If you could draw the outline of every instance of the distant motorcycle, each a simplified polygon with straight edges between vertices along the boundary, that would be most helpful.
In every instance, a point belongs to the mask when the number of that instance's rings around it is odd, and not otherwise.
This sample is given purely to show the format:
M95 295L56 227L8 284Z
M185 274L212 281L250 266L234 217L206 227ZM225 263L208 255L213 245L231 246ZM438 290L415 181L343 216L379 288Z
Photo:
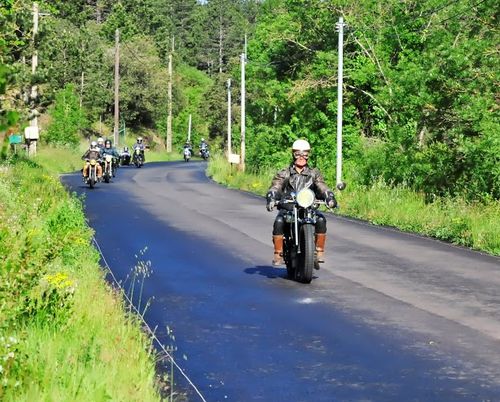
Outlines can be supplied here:
M285 226L283 255L286 265L288 277L293 280L303 283L310 283L313 276L313 269L318 269L319 267L315 252L315 224L317 219L317 215L316 211L320 204L324 204L324 201L317 200L313 191L307 188L300 191L296 194L292 193L289 198L279 201L279 205L287 211L285 215Z
M130 164L131 158L131 157L129 153L122 153L120 156L120 164L123 166L128 166Z
M103 176L105 183L109 183L111 179L114 175L113 156L109 154L108 154L104 156Z
M191 157L191 150L188 148L184 148L184 149L183 153L185 162L189 162L189 161Z
M200 155L204 160L208 160L208 159L210 155L208 148L201 148L200 151Z
M98 181L97 171L97 167L98 161L94 159L86 159L86 162L89 164L87 177L83 177L86 184L88 184L91 189L95 187L95 185Z
M142 167L144 163L144 158L142 153L143 151L139 148L135 148L134 150L133 157L133 161L134 165L138 168Z

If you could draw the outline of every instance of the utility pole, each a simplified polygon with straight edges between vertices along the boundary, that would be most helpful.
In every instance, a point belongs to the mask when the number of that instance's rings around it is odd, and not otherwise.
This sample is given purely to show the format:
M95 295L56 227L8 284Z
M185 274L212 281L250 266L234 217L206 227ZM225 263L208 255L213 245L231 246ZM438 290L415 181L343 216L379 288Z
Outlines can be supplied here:
M228 159L232 153L232 136L231 125L232 115L231 96L231 79L227 79L227 105L228 103L227 110L227 131L228 155Z
M81 80L80 97L80 101L79 105L81 109L82 107L83 100L84 82L84 71L82 71L81 76Z
M343 88L343 38L344 26L343 17L339 17L339 21L336 25L339 34L338 47L338 101L337 124L337 142L336 185L339 190L343 190L345 188L345 184L342 180L342 132L343 110L343 94L342 96Z
M36 104L38 96L38 87L35 83L31 88L30 98L33 105L31 113L30 127L25 132L25 138L27 145L28 155L32 156L36 155L37 147L37 141L39 137L38 118L38 112L36 109ZM39 17L39 10L38 3L34 2L33 5L33 33L32 38L33 42L32 65L32 77L36 76L35 75L38 64L38 51L36 47L36 41L38 33Z
M189 114L188 127L188 143L191 139L191 135L192 121L192 116L193 115Z
M170 55L169 53L168 73L169 77L168 86L168 105L167 128L167 135L166 148L167 152L172 152L172 84L173 76L172 78L173 73L172 68L173 59L174 43L174 38L172 38L172 47Z
M245 110L245 100L246 96L245 83L245 74L246 54L242 52L241 57L241 136L240 159L240 170L244 172L245 170L245 135L246 131Z
M244 47L245 61L247 57L247 35L245 32L244 39Z
M114 95L115 99L114 110L114 144L115 148L118 144L119 124L119 65L120 61L119 46L119 42L120 40L119 35L119 31L120 30L116 29L115 34L115 70Z

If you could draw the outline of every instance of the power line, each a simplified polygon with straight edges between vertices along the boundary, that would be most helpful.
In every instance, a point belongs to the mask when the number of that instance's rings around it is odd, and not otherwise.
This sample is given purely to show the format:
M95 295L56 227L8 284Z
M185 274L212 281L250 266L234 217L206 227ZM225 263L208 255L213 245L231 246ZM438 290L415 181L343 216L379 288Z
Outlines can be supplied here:
M468 11L473 8L485 2L487 0L482 0L472 5L469 10L464 11L466 12L458 13L450 17L440 21L438 21L442 24L450 20L454 19L463 15Z
M196 386L192 381L185 373L165 347L145 320L143 316L135 306L132 301L126 293L122 287L120 283L115 276L104 255L100 246L95 237L93 237L93 241L101 257L104 264L111 276L113 280L130 306L134 311L143 324L145 328L152 338L158 345L160 348L180 372L196 392L203 402L206 402L206 400Z
M129 52L135 59L141 63L146 63L146 61L137 56L137 55L133 49L129 47L127 43L125 42L123 42L123 44L127 49Z
M481 0L476 3L471 5L466 11L459 12L447 18L440 20L436 22L437 25L441 25L449 21L462 16L469 10L478 6L487 0ZM455 3L457 3L461 0L454 0L439 7L429 10L418 16L415 16L415 18L422 18L431 15L444 9L450 6ZM351 28L350 36L357 31L360 31L364 33L370 32L377 33L382 29L371 28L357 29L352 30ZM425 23L417 28L404 32L407 33L420 33L425 30L429 23ZM384 37L400 38L400 36L396 34L385 34ZM396 26L400 28L410 27L411 23L407 23ZM389 28L388 26L383 28Z

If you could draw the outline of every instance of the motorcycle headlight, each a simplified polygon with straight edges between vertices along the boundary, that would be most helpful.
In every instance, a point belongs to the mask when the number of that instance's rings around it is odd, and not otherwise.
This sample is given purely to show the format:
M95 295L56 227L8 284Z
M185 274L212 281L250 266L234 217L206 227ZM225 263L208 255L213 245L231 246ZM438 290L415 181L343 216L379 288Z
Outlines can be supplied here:
M314 202L315 200L315 196L313 191L309 189L303 189L297 194L296 198L297 202L301 207L306 208L310 207Z
M96 165L96 160L95 159L91 159L90 162L90 163L92 166Z
M112 160L112 156L110 155L106 155L106 160L107 162L111 162Z

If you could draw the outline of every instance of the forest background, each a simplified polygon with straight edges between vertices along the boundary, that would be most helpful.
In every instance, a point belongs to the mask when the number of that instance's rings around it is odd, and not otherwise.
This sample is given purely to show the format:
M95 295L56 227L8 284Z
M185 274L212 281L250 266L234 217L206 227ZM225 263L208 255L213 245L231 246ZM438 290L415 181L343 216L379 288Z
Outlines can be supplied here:
M109 136L113 128L115 31L120 30L120 120L131 133L146 137L151 145L162 149L166 140L168 69L169 54L174 58L173 145L179 151L186 139L189 114L193 123L193 143L208 137L214 156L208 171L223 173L222 182L264 193L272 172L290 163L290 145L296 138L307 138L312 145L311 163L321 169L329 185L335 186L338 40L336 25L340 16L345 20L344 73L344 192L337 192L343 214L420 233L500 255L500 241L499 10L496 0L327 0L55 0L38 2L40 13L38 34L33 33L33 2L26 0L0 0L0 261L0 375L2 400L63 399L80 394L97 401L108 396L117 400L160 400L152 352L135 319L124 315L121 300L106 287L80 201L67 193L48 166L67 166L81 144L101 134ZM227 125L226 82L232 79L233 152L240 151L240 55L244 50L245 34L248 38L246 67L247 107L247 174L243 177L216 153L226 149ZM41 127L41 148L52 152L34 160L12 157L8 135L21 132L36 115ZM136 357L132 368L127 358L108 359L117 353L117 344L127 345L119 350ZM33 75L31 62L36 51L40 62Z
M39 34L32 40L32 2L25 0L3 0L0 18L2 113L6 125L11 125L17 112L19 132L35 110L41 115L44 142L71 146L113 124L113 71L115 30L120 29L120 97L121 119L133 132L142 133L161 145L165 142L167 110L167 65L170 52L174 61L174 146L180 148L186 139L188 116L193 116L193 141L208 137L213 149L224 149L227 132L226 81L232 78L233 151L239 152L239 99L240 55L243 51L245 33L248 37L247 80L247 169L253 171L279 168L290 162L289 146L297 138L307 138L313 146L312 162L322 170L330 183L335 183L338 36L335 27L340 15L346 23L344 54L344 179L350 187L367 188L381 183L388 188L403 187L422 195L428 204L443 199L497 207L500 196L499 63L498 8L494 0L357 1L283 0L125 0L117 2L108 0L39 1L41 12ZM35 47L40 55L37 73L32 76L30 62ZM37 83L39 95L31 99L29 88Z

